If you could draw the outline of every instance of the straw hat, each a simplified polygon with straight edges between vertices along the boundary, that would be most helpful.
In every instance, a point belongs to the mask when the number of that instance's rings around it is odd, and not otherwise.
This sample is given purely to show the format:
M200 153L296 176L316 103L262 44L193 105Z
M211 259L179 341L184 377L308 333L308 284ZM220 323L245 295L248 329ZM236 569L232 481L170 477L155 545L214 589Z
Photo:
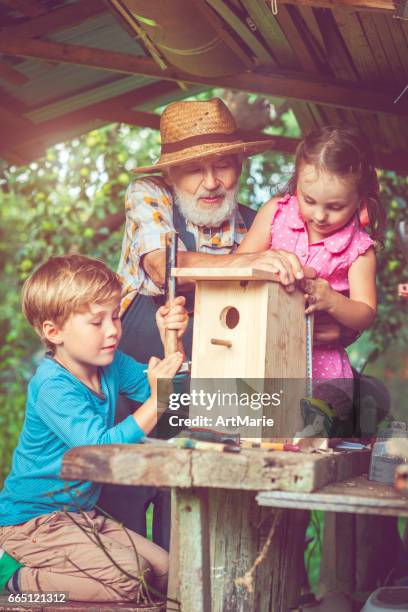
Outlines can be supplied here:
M187 163L198 159L239 153L248 156L270 149L274 140L266 135L258 134L250 139L243 137L243 132L239 132L233 116L223 101L219 98L214 98L207 101L180 101L170 104L163 112L160 123L161 145L161 154L159 159L154 165L135 168L132 172L139 173L155 173L171 166Z

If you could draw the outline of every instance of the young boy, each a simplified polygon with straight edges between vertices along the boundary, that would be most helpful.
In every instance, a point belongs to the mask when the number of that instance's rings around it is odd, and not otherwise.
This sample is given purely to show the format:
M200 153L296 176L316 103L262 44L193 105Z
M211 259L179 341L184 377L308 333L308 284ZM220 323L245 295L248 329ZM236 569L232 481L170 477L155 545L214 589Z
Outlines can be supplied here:
M11 471L0 494L0 552L0 575L11 592L55 591L68 593L71 600L127 600L137 596L140 588L140 577L143 573L148 583L165 594L168 568L168 553L136 533L126 530L116 522L97 513L95 509L101 486L90 482L62 482L59 477L64 452L75 446L139 442L157 423L157 379L174 377L182 362L182 338L189 320L184 309L184 297L177 298L171 305L160 309L156 319L162 340L166 329L176 329L179 340L178 352L162 360L152 356L145 376L144 366L116 349L121 336L121 323L119 318L120 284L117 276L100 261L76 255L48 259L26 282L22 292L23 311L27 319L43 340L49 350L29 384L25 419L18 445L14 453ZM113 427L116 401L119 393L144 404L136 412Z

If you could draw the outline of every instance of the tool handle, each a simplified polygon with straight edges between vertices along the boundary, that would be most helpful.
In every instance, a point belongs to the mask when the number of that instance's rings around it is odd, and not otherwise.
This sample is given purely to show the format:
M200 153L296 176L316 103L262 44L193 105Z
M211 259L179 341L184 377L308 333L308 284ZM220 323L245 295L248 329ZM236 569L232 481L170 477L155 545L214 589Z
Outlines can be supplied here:
M178 345L177 330L166 330L165 335L164 349L165 357L167 357L175 353L178 349Z
M171 273L171 269L176 266L178 234L174 231L166 233L165 237L166 253L166 276L165 280L166 300L167 305L171 301L175 299L176 295L176 279ZM177 352L178 345L177 330L170 330L166 329L164 347L164 352L166 357Z

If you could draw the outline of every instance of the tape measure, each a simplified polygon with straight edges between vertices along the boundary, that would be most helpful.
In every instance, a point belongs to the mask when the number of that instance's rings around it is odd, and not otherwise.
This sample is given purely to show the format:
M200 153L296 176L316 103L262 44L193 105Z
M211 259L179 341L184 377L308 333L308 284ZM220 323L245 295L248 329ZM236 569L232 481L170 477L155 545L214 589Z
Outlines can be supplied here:
M306 317L306 397L312 397L312 381L313 357L312 353L313 345L312 339L313 333L313 315L309 313Z

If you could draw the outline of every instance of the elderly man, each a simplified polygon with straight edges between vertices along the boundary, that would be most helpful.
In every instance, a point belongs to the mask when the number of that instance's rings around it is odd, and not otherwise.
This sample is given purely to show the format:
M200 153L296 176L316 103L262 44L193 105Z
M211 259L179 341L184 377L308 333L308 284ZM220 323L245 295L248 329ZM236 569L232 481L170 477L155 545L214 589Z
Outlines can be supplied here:
M166 108L161 119L162 154L158 162L152 166L138 168L134 171L141 174L162 173L161 177L138 179L131 184L126 195L126 226L121 258L118 271L123 281L123 295L122 306L124 331L122 349L143 361L162 350L154 321L154 314L162 299L165 274L164 234L176 228L179 238L178 266L237 266L255 264L279 272L283 283L292 287L295 279L303 276L301 265L294 255L281 251L270 251L260 254L232 256L256 213L236 202L243 157L271 148L273 140L263 138L257 141L246 142L239 137L234 119L223 102L217 98L208 101L175 102ZM188 306L192 307L192 286L187 288ZM185 341L187 353L191 350L191 330ZM144 350L134 353L134 338L139 346L144 346Z
M207 101L189 101L175 102L166 108L161 118L161 157L153 166L136 168L135 173L162 175L138 179L129 186L126 195L126 227L118 273L123 283L122 313L123 321L123 334L119 349L145 363L152 355L162 356L162 347L155 323L155 312L163 302L163 291L165 279L165 262L164 235L175 228L179 235L178 267L240 266L255 265L277 273L289 292L293 290L295 281L305 275L296 256L285 251L271 250L255 254L233 255L234 251L243 238L255 215L254 211L237 203L242 160L246 157L273 147L273 139L246 140L239 136L234 119L225 104L218 97ZM154 504L153 538L163 547L168 547L169 527L169 495L152 487L118 488L106 487L100 504L128 527L145 535L145 512L150 503ZM179 285L179 291L186 296L188 310L192 313L194 296L192 285ZM123 400L118 405L118 419L122 419L135 409ZM192 329L192 316L184 340L187 356L191 357ZM338 336L338 325L320 332L322 339Z

